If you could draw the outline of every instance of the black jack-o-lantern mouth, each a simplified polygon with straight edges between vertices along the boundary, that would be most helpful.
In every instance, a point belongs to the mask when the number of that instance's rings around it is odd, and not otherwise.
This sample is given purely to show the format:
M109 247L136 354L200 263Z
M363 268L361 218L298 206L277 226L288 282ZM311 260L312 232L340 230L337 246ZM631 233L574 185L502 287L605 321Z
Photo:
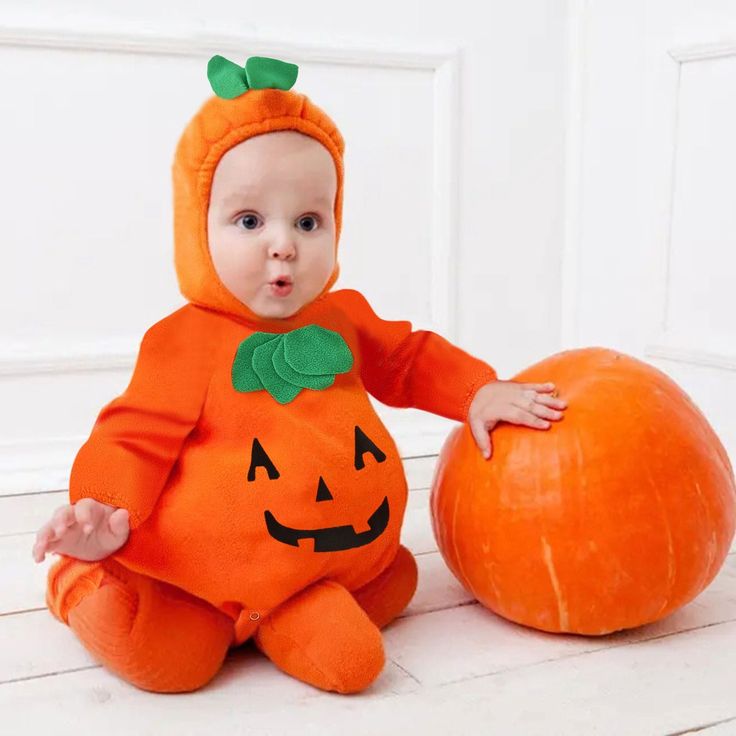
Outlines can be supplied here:
M352 525L344 525L314 529L301 529L287 526L279 522L270 510L263 511L267 530L272 538L282 543L298 547L300 539L314 539L314 552L330 552L350 549L366 545L373 541L384 532L388 524L390 513L388 497L384 499L368 519L369 531L357 532ZM386 456L359 427L355 424L355 446L354 465L356 470L362 470L365 466L363 455L368 451L379 464L386 460ZM280 474L256 437L252 442L251 462L248 474L248 482L256 481L256 468L264 466L270 480L278 479ZM319 476L316 502L333 500L333 496L323 478Z
M278 541L297 547L299 539L314 538L314 552L338 551L362 546L371 542L383 533L388 523L389 517L389 507L388 498L384 497L383 501L370 517L368 521L370 529L364 532L357 533L351 525L347 525L310 530L295 529L284 525L278 522L270 511L265 511L266 525L271 536Z

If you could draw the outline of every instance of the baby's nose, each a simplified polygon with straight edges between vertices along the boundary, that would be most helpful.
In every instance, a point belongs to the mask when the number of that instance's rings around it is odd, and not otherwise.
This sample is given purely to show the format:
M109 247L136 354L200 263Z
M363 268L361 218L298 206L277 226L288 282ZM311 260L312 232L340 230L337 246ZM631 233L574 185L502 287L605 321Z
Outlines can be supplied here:
M293 258L295 251L293 248L271 248L271 257L278 259L286 259Z
M279 243L273 243L270 248L271 255L275 258L290 258L296 253L296 249L293 243L283 241Z
M295 254L296 250L294 243L290 238L277 238L269 245L269 254L274 258L278 258L282 259L291 257Z

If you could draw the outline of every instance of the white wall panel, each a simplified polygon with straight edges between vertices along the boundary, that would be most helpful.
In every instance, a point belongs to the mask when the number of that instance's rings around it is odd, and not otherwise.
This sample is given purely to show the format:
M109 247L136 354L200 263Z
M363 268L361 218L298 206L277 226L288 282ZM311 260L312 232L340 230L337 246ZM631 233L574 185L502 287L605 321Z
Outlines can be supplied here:
M665 311L665 327L673 342L707 352L729 354L736 360L736 252L736 146L733 141L736 127L736 47L733 55L681 64L673 185L673 197Z
M563 331L567 345L603 345L631 353L667 372L693 399L717 431L732 458L736 455L736 304L733 287L736 282L736 220L733 203L736 146L733 134L736 110L733 93L736 71L736 5L724 0L710 0L696 4L680 0L635 0L587 2L576 2L577 65L571 72L576 92L571 108L578 127L571 145L575 154L568 204L567 272Z
M360 288L384 318L413 320L416 328L434 329L508 375L558 348L559 263L564 85L565 1L534 0L512 9L500 2L481 7L467 0L449 12L444 4L375 2L369 9L318 0L308 6L290 1L275 7L220 0L203 5L192 2L38 2L6 2L0 22L0 74L4 92L0 105L4 268L0 270L0 400L5 420L0 428L0 494L60 485L102 406L125 388L144 329L181 305L173 264L170 171L176 141L188 119L211 92L205 76L206 61L214 52L236 59L259 53L288 59L301 66L297 86L336 119L346 139L346 175L340 287ZM452 422L422 412L377 406L406 456L436 452Z

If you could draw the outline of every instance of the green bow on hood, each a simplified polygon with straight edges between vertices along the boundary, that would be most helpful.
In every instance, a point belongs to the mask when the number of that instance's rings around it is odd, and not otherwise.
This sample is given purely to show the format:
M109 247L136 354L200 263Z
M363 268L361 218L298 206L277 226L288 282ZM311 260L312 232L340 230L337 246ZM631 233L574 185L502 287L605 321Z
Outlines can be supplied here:
M348 372L353 364L353 356L348 345L339 333L313 324L284 333L255 332L239 344L231 370L232 385L238 392L251 392L265 389L280 404L290 403L304 388L323 390L334 384L335 374Z
M216 95L225 99L232 99L239 96L250 89L258 89L271 88L286 90L290 89L295 83L298 73L298 66L287 62L272 58L255 56L248 58L243 68L219 55L215 55L210 58L207 68L207 75L211 86Z

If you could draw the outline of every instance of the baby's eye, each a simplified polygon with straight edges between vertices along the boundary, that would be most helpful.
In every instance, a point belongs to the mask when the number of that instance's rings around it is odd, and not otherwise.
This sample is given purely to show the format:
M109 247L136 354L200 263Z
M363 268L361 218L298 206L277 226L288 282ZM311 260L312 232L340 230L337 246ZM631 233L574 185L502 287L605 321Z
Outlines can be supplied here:
M242 223L244 228L251 230L256 228L258 224L259 218L254 214L246 214L241 216L238 220L239 223Z
M308 232L313 230L318 227L318 220L315 216L310 215L304 216L299 219L299 223L300 227Z

